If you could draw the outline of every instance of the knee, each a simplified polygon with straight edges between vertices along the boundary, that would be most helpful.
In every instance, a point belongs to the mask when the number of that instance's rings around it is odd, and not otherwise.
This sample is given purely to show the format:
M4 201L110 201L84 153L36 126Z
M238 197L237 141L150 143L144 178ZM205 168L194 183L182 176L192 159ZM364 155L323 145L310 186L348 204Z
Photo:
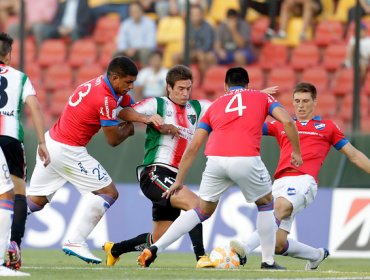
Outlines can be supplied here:
M283 255L281 254L285 253L286 247L286 242L280 241L276 241L275 250L275 254L279 255Z

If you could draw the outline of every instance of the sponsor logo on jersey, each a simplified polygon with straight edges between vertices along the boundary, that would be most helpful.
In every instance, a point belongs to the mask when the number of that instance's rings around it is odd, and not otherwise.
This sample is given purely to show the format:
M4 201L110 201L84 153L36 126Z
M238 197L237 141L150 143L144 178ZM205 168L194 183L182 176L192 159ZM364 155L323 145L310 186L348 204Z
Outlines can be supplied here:
M324 129L326 125L323 123L314 123L314 127L318 130L323 130Z
M106 117L108 117L109 119L110 115L109 102L108 97L105 97L105 105Z
M287 189L287 195L292 196L292 195L296 195L296 189L291 187Z

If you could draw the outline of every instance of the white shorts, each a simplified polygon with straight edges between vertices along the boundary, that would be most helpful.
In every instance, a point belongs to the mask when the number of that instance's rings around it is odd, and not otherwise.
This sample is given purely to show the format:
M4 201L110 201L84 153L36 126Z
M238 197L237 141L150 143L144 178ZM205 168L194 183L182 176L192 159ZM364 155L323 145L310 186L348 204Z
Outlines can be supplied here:
M46 167L44 167L43 163L37 153L36 165L30 181L30 186L27 191L27 195L42 196L48 196L53 194L67 182L72 184L83 194L101 189L108 186L112 181L112 179L100 163L90 155L88 153L85 147L80 147L70 146L53 140L47 131L45 135L46 144L50 155L51 163Z
M283 197L293 204L293 210L291 216L282 220L280 226L280 228L288 232L290 232L293 221L294 221L295 215L312 203L316 196L317 192L317 184L315 180L312 176L308 175L300 175L298 176L288 176L277 179L274 183L272 189L272 193L275 200L279 197Z
M1 148L0 149L0 167L1 165L0 174L0 195L1 195L13 189L13 183L11 179L9 169L3 152Z
M199 193L200 198L206 201L215 202L219 201L221 196L230 186L235 185L239 186L247 202L254 202L260 198L271 192L271 178L264 164L259 156L253 157L231 157L209 156L207 160L205 171L203 173Z

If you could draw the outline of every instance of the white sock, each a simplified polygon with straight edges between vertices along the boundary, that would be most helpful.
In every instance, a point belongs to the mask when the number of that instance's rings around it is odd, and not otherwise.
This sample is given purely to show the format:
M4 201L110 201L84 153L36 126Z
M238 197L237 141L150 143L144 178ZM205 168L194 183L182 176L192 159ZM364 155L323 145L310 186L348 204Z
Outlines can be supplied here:
M72 243L83 243L98 223L108 209L114 202L112 198L104 196L107 199L103 199L101 195L95 195L91 193L86 193L81 199L78 209L79 210L77 215L74 219L71 228L66 235L66 240Z
M276 236L277 226L275 221L274 210L269 210L267 211L258 211L256 224L257 230L260 238L262 257L262 262L265 262L269 264L274 264L274 254L275 250Z
M320 256L320 250L316 248L312 247L293 239L288 239L289 245L289 246L286 252L287 256L290 256L295 258L309 260L313 261L317 260Z
M179 216L168 229L159 240L152 245L158 248L157 254L161 252L167 247L178 239L183 235L187 233L194 228L197 224L201 222L196 212L194 209L187 211Z
M260 247L260 237L257 231L254 231L248 238L244 243L243 241L246 251L246 253L249 254L253 252L259 245Z
M13 206L14 206L13 202L9 200L0 200L0 264L1 266L4 262L4 256L7 249L7 247L9 240L9 236L12 223L13 210Z

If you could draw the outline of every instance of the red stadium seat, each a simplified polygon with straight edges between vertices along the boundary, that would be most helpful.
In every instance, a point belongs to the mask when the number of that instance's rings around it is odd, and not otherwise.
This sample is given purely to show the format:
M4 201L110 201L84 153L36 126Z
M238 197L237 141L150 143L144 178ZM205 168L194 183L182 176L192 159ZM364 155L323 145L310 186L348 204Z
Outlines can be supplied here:
M42 79L42 75L41 70L38 64L36 63L27 63L25 66L25 73L29 78L34 87L39 87Z
M54 92L56 90L61 88L63 89L69 87L71 87L72 83L72 71L69 65L64 63L62 64L57 64L53 65L48 68L47 69L45 73L44 86L46 90L50 92Z
M73 89L70 87L66 87L68 88L61 89L57 89L54 93L51 98L51 104L49 112L54 118L59 117L68 101L69 96L73 93Z
M115 41L116 36L117 36L120 25L120 20L118 16L114 16L108 15L99 18L95 27L93 34L93 40L98 44L106 44L104 43Z
M75 85L76 86L77 86L88 81L101 75L104 74L104 70L101 66L100 64L92 64L90 65L85 65L80 68L76 74Z
M330 71L334 71L338 69L341 65L345 59L346 53L346 45L343 43L339 44L332 44L327 47L324 52L322 65L323 65L326 70Z
M317 67L309 68L305 69L302 73L302 75L300 79L301 82L305 82L313 84L316 88L319 93L324 93L327 91L328 87L328 83L329 79L327 71L321 66L315 66Z
M352 68L340 68L334 75L331 90L332 91L334 95L339 96L352 95L353 91L353 79L354 75L353 70Z
M370 71L368 71L365 77L365 81L363 87L363 91L366 95L370 97Z
M113 56L116 49L116 44L113 42L106 42L102 47L101 52L99 58L99 63L103 68L107 68L107 67Z
M334 95L332 93L328 92L318 92L317 98L318 102L315 110L315 114L323 117L324 118L331 118L335 115L336 111L336 99Z
M343 120L348 122L352 120L353 106L353 94L344 97L341 105L339 114L340 116ZM360 103L360 118L367 117L368 109L367 99L365 98L361 98Z
M336 20L323 20L325 21L321 21L317 24L316 29L314 41L317 45L321 47L325 47L329 45L330 44L339 43L343 41L343 26L341 22Z
M259 56L259 64L263 70L270 70L276 67L278 67L286 65L288 60L288 50L287 46L283 45L279 45L270 43L267 43L262 46L261 52Z
M80 39L82 40L75 41L72 45L70 50L70 54L67 61L69 65L73 68L77 68L82 66L83 65L87 64L91 64L95 62L97 58L97 47L95 43L95 42L90 39Z
M279 86L279 95L284 94L288 92L292 92L293 89L296 83L296 79L294 70L292 68L288 67L283 67L281 68L276 68L272 69L268 77L267 81L267 85L268 87L273 86Z
M50 39L44 41L40 48L38 60L39 65L42 67L48 67L51 65L59 64L65 62L66 57L67 53L67 49L65 43L62 39Z
M264 16L261 16L254 21L251 27L251 40L253 44L258 45L262 45L265 41L265 34L267 30L269 25L269 21L268 17Z
M317 46L313 44L301 44L294 48L292 52L292 55L290 64L293 69L299 71L301 71L307 68L315 66L319 64L320 56L320 52Z
M25 65L31 64L31 63L35 61L36 53L36 47L34 41L31 39L27 39L25 40L24 51L24 61ZM19 40L15 40L12 46L11 65L12 66L16 68L20 67L20 44Z
M225 66L221 66L217 65L218 66L213 66L206 71L205 75L202 88L203 88L206 95L208 99L214 100L225 92L224 86L224 82L226 71L229 69Z
M248 88L260 90L264 88L264 74L261 68L260 67L252 66L250 67L245 67L248 73L250 82L248 86Z

